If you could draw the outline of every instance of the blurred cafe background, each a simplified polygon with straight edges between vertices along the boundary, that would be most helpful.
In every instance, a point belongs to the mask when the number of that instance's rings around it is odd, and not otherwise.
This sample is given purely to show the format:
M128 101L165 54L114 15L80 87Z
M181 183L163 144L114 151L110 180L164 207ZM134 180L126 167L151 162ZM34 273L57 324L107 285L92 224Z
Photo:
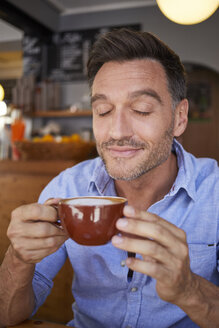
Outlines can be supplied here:
M129 27L134 29L152 32L169 45L180 57L186 67L188 83L188 97L190 105L189 124L180 141L188 151L199 157L212 157L219 161L219 44L218 40L219 20L218 0L168 0L12 0L0 0L0 185L0 264L9 243L6 234L11 211L19 205L37 201L40 192L49 181L62 170L79 162L96 156L95 143L92 132L92 115L90 105L89 90L86 78L86 63L91 46L101 33L120 27ZM67 322L72 316L71 308L72 298L70 287L73 273L67 261L55 280L54 289L45 304L36 314L36 318L63 323ZM165 3L180 2L191 9L188 11L197 13L201 3L208 4L203 11L204 17L193 21L191 17L186 21L182 21L188 10L177 5L179 12L166 11Z

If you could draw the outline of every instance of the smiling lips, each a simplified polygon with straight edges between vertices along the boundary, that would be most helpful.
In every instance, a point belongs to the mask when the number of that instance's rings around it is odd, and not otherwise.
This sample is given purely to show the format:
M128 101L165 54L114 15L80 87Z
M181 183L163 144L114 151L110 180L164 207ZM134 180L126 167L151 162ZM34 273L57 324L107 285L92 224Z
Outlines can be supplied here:
M126 158L134 156L140 151L144 148L134 148L128 147L122 146L124 147L113 146L115 147L107 147L107 151L114 157L124 157Z

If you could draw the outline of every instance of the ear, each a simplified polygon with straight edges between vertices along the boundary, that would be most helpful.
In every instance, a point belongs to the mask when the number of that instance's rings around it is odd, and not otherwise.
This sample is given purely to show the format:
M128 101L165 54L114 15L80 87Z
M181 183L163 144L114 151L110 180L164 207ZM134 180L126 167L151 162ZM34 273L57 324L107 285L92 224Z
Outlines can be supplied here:
M176 137L180 137L178 136L182 135L186 128L188 121L188 112L189 106L188 101L187 99L183 99L177 106L175 109L174 114L175 114L174 129L174 136Z

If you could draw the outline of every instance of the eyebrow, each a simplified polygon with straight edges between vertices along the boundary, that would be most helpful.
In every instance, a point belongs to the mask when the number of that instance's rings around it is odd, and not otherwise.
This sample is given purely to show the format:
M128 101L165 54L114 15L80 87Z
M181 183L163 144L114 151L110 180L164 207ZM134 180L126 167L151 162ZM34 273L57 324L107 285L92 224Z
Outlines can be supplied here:
M100 100L107 100L107 97L103 94L95 94L95 95L91 97L91 103L92 105L95 101Z
M157 92L154 90L149 88L147 89L139 90L129 93L128 97L131 99L140 97L141 96L149 96L155 99L161 104L163 104L163 102L161 98ZM91 97L91 104L98 100L107 100L107 97L103 94L95 94L95 95Z
M155 90L148 88L149 89L138 90L133 92L129 94L129 98L137 98L141 96L149 96L155 99L161 104L163 104L163 102L161 98L157 92Z

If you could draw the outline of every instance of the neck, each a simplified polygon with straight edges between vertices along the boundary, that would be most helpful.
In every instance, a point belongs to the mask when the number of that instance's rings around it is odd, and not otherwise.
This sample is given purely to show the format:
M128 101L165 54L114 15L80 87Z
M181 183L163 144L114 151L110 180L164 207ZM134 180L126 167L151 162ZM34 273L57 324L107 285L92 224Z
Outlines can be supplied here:
M115 186L118 196L124 197L128 199L128 203L133 206L141 210L146 210L153 204L157 202L163 198L170 190L176 178L178 170L176 157L172 152L168 159L163 163L157 167L146 173L140 177L132 181L115 180Z

